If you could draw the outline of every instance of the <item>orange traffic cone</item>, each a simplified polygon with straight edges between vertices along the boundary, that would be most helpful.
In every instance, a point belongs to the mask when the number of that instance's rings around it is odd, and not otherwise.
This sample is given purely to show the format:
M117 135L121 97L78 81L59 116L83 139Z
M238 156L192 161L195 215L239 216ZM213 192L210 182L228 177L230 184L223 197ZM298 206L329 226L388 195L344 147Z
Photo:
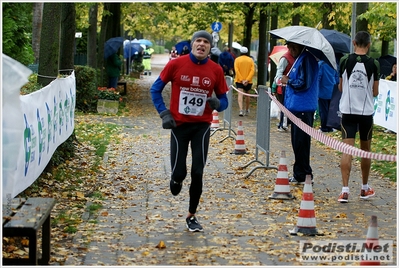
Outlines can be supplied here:
M238 121L238 129L236 137L235 149L233 153L236 154L246 154L246 150L244 138L244 134L242 125L242 121Z
M371 216L371 218L368 230L367 233L366 244L365 248L370 249L378 245L379 245L379 241L378 232L377 227L378 229L377 222L377 216ZM362 266L375 266L380 265L380 261L361 261L360 264Z
M215 130L215 129L219 128L219 122L218 113L215 109L212 114L213 115L213 119L211 123L211 130Z
M286 155L284 149L281 153L280 161L279 163L277 176L275 184L274 192L270 197L269 195L269 199L293 199L294 197L290 192L290 188L288 176L288 172Z
M297 225L293 230L289 231L291 235L295 235L299 232L307 235L317 235L318 233L316 226L316 221L314 207L314 203L313 192L312 188L311 175L306 175L305 185L303 190L302 201L301 201Z

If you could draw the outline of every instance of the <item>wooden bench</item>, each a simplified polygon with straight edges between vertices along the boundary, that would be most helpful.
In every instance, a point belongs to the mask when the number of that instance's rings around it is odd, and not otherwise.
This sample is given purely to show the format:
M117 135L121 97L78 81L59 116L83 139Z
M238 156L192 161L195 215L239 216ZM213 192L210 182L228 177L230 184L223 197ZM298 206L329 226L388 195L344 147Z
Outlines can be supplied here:
M120 94L122 95L126 95L127 93L127 82L125 81L118 81L117 84L118 86L121 85L124 87L124 91Z
M3 237L28 237L29 241L29 258L25 259L21 258L5 258L3 255L3 265L48 265L50 258L50 239L51 235L50 214L53 207L56 201L52 198L28 198L27 200L18 198L15 198L3 203ZM38 249L38 231L42 230L42 240L41 247L42 251L41 258L39 258Z

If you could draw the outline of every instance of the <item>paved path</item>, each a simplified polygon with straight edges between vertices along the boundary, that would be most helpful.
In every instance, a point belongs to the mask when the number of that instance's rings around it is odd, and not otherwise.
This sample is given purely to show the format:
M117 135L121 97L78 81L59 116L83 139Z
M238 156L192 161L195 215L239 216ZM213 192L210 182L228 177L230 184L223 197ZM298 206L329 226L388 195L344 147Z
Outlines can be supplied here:
M299 241L310 238L302 235L293 236L288 233L296 225L302 196L302 187L292 186L290 191L297 199L286 201L268 199L273 192L277 173L276 169L257 169L245 180L246 175L257 163L244 169L240 168L255 159L256 101L252 104L251 114L243 118L238 117L237 98L234 94L232 119L234 131L238 120L243 120L244 136L248 154L244 155L230 154L234 151L235 141L230 139L220 142L228 134L226 130L216 132L212 137L204 178L204 188L197 216L204 229L203 233L189 233L184 226L188 207L188 187L190 180L188 175L181 192L177 197L172 196L169 189L170 168L169 157L169 131L161 129L161 120L152 105L148 89L167 60L167 56L157 56L153 60L153 75L144 77L137 82L142 90L128 93L133 102L140 107L139 115L130 117L113 117L105 120L125 126L122 144L115 144L109 147L102 188L109 194L103 204L103 208L80 225L74 242L76 249L69 257L65 265L103 265L108 266L127 265L196 265L200 266L217 265L279 265L288 266L305 264L298 261L299 251ZM354 165L350 181L351 195L349 204L341 204L336 201L341 189L339 158L332 150L313 140L311 152L311 164L314 170L314 200L318 232L324 236L310 237L314 240L365 240L371 215L378 216L378 232L380 239L394 240L396 257L397 202L396 185L373 174L369 181L376 191L376 197L367 201L359 201L360 181L359 165ZM289 175L292 174L293 153L290 143L290 134L277 132L277 119L273 118L271 122L269 166L278 166L282 149L286 151ZM261 152L258 158L265 163L267 157ZM165 244L165 248L156 248L161 241ZM218 116L222 123L223 112ZM169 92L165 90L166 99Z

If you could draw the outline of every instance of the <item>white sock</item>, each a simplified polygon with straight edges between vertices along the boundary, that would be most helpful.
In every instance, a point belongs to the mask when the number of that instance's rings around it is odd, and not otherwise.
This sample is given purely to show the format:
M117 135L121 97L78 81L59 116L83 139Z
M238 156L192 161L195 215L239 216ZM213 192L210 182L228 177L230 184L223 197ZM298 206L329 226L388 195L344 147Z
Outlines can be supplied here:
M349 187L342 187L342 192L350 193L349 192Z
M362 190L368 190L369 189L369 185L367 184L363 185L362 186Z

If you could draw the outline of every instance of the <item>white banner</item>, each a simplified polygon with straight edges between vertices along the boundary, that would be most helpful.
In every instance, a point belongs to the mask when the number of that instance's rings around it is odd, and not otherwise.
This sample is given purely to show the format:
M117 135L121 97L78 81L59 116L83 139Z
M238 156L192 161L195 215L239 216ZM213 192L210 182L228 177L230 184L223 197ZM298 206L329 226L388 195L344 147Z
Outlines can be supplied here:
M19 102L5 108L3 99L3 144L2 148L3 154L3 200L13 198L32 184L40 175L50 160L56 148L68 138L72 134L74 127L74 115L76 96L76 91L75 73L66 78L58 78L42 89L28 95L20 96ZM21 115L13 122L13 127L4 124L8 116L15 114ZM17 159L17 161L7 161L8 156L14 155L9 159Z
M379 82L379 95L375 98L374 105L375 114L374 115L374 124L381 126L397 133L397 111L396 107L397 103L397 82L394 82L387 80L380 79Z

